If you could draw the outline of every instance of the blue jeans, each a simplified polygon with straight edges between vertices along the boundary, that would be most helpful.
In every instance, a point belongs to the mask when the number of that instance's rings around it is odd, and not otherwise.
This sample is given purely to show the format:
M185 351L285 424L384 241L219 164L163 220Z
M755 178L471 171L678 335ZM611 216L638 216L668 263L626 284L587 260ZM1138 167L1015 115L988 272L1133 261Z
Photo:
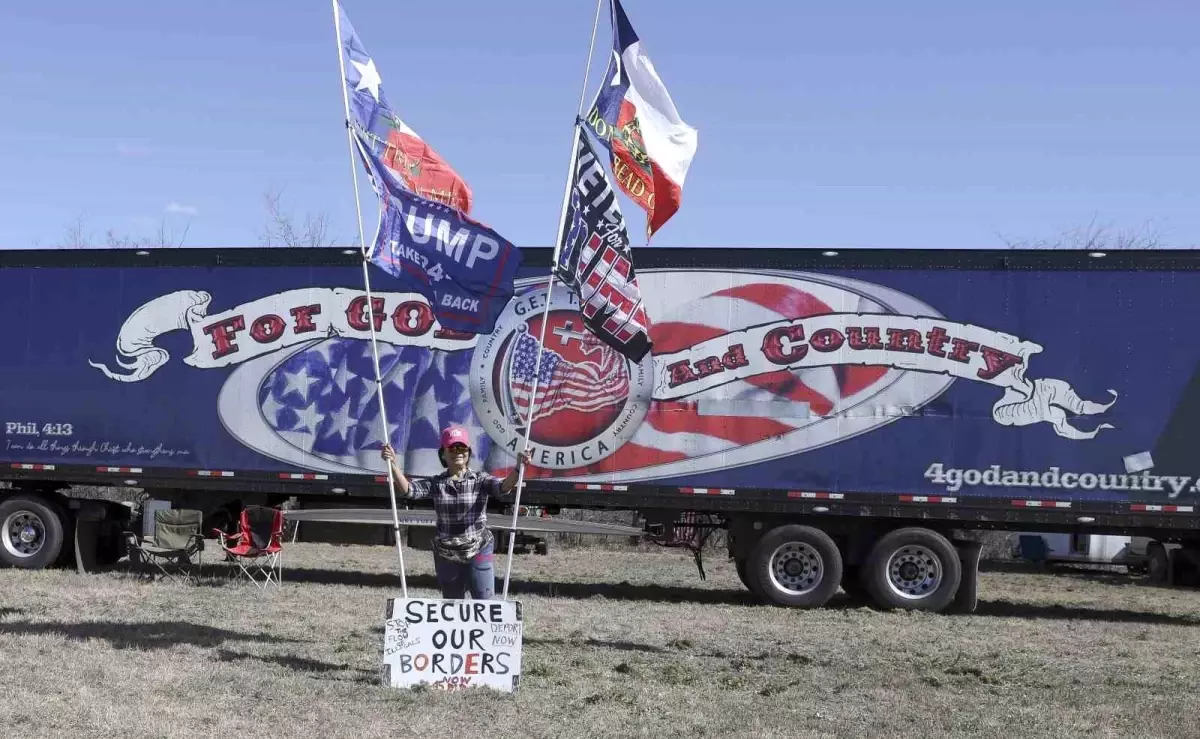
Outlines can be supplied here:
M494 598L495 582L493 562L494 541L484 546L471 562L460 563L444 560L435 553L434 560L437 581L444 599L463 599L468 588L474 600L489 600Z

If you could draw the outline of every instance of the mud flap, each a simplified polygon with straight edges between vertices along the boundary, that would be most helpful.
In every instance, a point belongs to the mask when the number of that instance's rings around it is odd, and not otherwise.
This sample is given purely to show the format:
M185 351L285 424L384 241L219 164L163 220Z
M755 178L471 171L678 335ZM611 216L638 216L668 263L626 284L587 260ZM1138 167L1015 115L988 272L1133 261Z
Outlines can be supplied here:
M969 614L976 611L978 603L978 566L982 549L982 544L976 541L964 540L954 540L953 543L959 555L961 566L961 580L955 596L950 606L946 609L946 613Z
M98 550L101 528L105 519L106 512L103 506L85 504L81 506L75 512L74 518L73 535L76 570L80 574L98 571Z

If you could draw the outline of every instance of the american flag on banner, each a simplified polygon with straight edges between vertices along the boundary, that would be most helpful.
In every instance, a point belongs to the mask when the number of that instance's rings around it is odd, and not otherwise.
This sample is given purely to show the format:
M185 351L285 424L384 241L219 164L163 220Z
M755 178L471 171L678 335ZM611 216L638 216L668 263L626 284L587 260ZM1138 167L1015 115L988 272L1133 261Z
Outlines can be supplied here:
M568 210L560 240L561 247L555 267L556 276L579 298L584 325L602 341L632 361L639 362L652 348L649 332L649 323L633 266L629 240L624 219L602 163L597 157L589 141L589 135L581 123L577 123L578 143Z
M274 433L297 449L332 462L380 472L385 469L379 455L383 443L370 342L333 336L292 354L262 380L258 394L258 410ZM469 429L476 458L485 460L492 444L475 413L467 386L472 350L439 351L417 346L395 346L379 343L389 439L407 471L419 476L439 474L443 469L437 457L441 428L453 423Z
M534 406L533 422L564 410L591 412L623 403L629 393L630 379L627 363L619 354L588 335L580 335L585 344L581 350L585 357L580 361L571 361L551 349L543 350L538 379L536 399L532 398L532 388L538 349L538 340L527 332L519 335L511 355L510 378L514 410L522 420L528 416L532 399Z

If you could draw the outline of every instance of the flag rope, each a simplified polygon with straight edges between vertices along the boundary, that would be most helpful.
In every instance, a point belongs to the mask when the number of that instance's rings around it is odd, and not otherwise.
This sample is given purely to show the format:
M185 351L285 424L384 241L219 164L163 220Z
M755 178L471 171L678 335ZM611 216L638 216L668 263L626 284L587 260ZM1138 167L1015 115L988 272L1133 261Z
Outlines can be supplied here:
M379 416L382 434L385 443L390 443L374 316L374 304L370 285L369 270L370 253L367 247L362 220L360 195L355 160L355 151L346 81L345 63L343 54L339 8L338 0L332 0L335 32L341 78L340 82L343 97L349 161L354 189L356 218L358 227L365 293L376 386L379 408ZM406 571L394 481L389 463L386 476L392 512L394 537L399 560L402 597L408 598Z
M537 402L537 395L547 322L555 279L555 268L562 246L562 235L570 199L570 191L573 185L581 129L578 120L583 113L601 8L604 0L597 0L584 78L573 131L572 145L566 185L564 190L547 287L544 310L542 314L537 351L530 392L530 401L525 422L522 452L527 453ZM513 505L512 519L509 529L502 600L508 600L513 555L521 497L525 481L525 464L518 464L518 477Z

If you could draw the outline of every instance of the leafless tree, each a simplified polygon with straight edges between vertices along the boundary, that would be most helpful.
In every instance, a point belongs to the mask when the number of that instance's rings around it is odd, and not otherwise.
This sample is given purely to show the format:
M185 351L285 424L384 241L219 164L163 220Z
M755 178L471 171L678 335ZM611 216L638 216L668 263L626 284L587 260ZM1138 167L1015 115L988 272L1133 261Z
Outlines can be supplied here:
M164 217L152 233L138 237L119 232L112 227L106 230L102 241L96 241L86 222L85 216L81 212L65 229L63 237L51 245L53 248L66 249L115 248L159 248L180 247L185 243L190 227L190 222L184 224L180 232ZM39 240L34 246L41 245Z
M1066 230L1054 238L1028 239L1016 239L998 233L999 237L1009 249L1053 249L1103 251L1130 250L1146 250L1168 248L1158 227L1149 222L1136 229L1124 228L1116 228L1111 224L1100 224L1095 216L1087 225Z
M85 214L81 212L75 218L66 228L62 237L54 246L57 248L68 249L83 249L89 247L90 238L86 226L86 219Z
M300 221L284 208L281 191L268 190L263 196L268 218L259 234L259 245L271 247L329 247L341 243L329 236L329 215L325 212L305 213ZM50 248L62 249L117 248L135 248L142 249L180 247L184 245L190 230L190 221L177 228L165 215L152 233L137 237L110 227L98 241L88 227L85 215L81 212L65 229L62 236L50 244ZM35 243L35 248L40 247L40 240Z
M106 246L110 248L160 248L179 247L183 246L190 228L190 221L183 226L182 232L177 237L175 229L163 218L157 228L152 234L137 239L125 234L119 234L113 229L108 229L106 233Z
M298 223L290 212L285 211L282 204L282 192L269 190L264 195L264 201L268 214L268 219L260 235L259 241L262 246L312 247L326 247L335 245L335 241L328 237L329 217L327 213L305 213L302 223Z

